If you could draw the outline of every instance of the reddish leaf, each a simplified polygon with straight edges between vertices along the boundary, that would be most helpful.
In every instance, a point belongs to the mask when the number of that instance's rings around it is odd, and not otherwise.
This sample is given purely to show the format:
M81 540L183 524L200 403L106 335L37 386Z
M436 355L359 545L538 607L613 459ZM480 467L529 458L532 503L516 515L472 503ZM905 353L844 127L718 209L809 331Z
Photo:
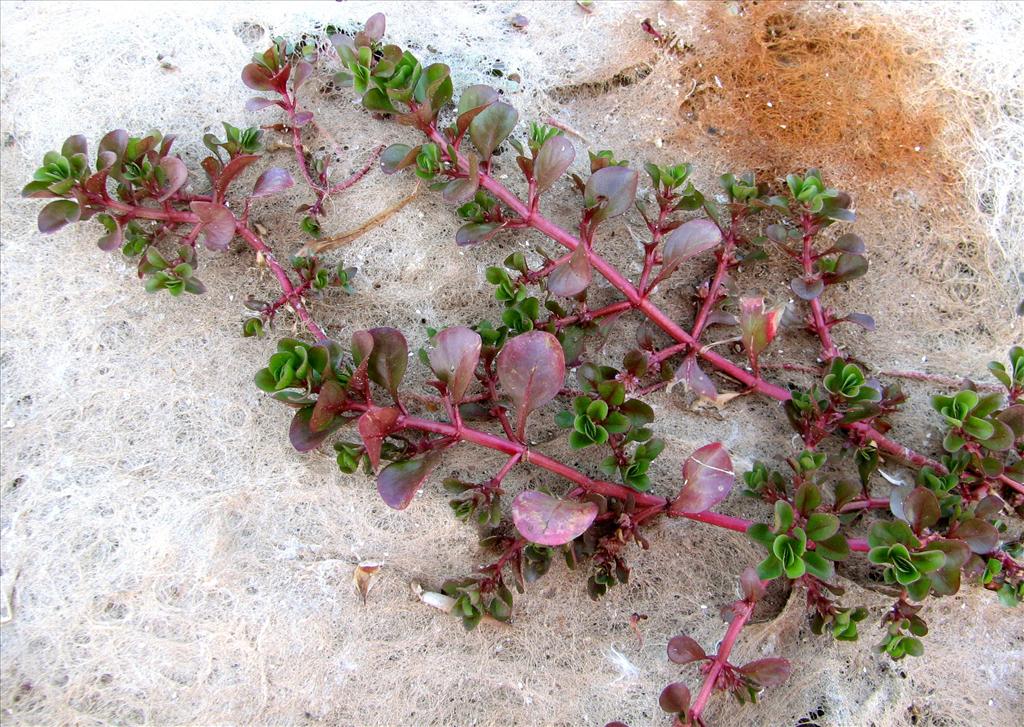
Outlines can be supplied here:
M313 431L310 424L314 406L306 406L296 411L289 428L289 439L295 449L300 452L310 451L320 446L329 434L338 429L347 420L339 416L325 428L319 431Z
M397 391L408 365L408 347L405 337L395 328L382 327L358 332L353 335L352 344L353 357L358 367L364 360L368 363L366 370L370 380L387 389L396 401L398 397Z
M442 198L445 202L453 204L463 204L473 198L479 186L479 157L470 151L467 155L468 163L466 177L452 180L445 185L442 191Z
M217 180L215 188L216 194L219 199L223 199L229 186L236 177L244 171L247 167L260 158L258 155L239 155L228 162L224 167Z
M681 683L672 683L665 687L659 697L659 705L663 711L673 714L684 714L689 711L691 695L688 687Z
M263 172L255 183L253 190L250 196L254 198L269 196L280 192L294 186L294 181L290 173L286 169L274 167Z
M183 186L187 179L188 174L186 166L182 160L176 157L165 157L160 161L159 165L166 175L167 179L167 185L156 199L157 202L162 202L168 199Z
M550 333L535 330L515 337L506 343L497 357L497 375L503 389L512 399L517 411L517 432L522 439L527 418L532 411L549 402L557 395L563 385L565 374L564 353L558 340Z
M375 471L380 463L381 448L383 439L395 430L395 425L401 413L398 408L371 408L359 418L357 426L372 467Z
M331 379L323 382L310 419L310 429L314 432L320 432L331 424L334 419L334 415L343 409L346 399L346 393L344 387L335 380Z
M408 507L415 495L420 489L426 479L439 463L441 458L439 453L434 452L417 459L391 463L380 472L377 479L378 492L387 505L393 509L402 510Z
M699 396L712 400L717 399L718 393L712 380L700 367L695 353L691 353L684 360L676 372L671 385L673 386L678 383L683 383L687 389L692 391Z
M550 546L559 546L572 541L590 527L598 513L598 507L594 502L559 499L543 493L534 491L525 491L517 495L512 504L512 518L517 529L526 539L534 543Z
M977 554L986 554L992 552L998 547L1000 539L999 533L994 526L978 518L974 518L960 524L956 530L955 537L965 541L972 551Z
M593 221L598 222L623 214L632 206L635 199L638 180L638 173L634 170L620 166L608 166L597 171L588 179L584 192L585 206L589 209L597 208L592 215Z
M81 210L78 204L71 200L61 199L49 203L41 210L38 216L38 228L41 233L48 234L55 232L69 223L79 221Z
M518 113L514 107L504 102L499 101L489 105L474 117L469 126L470 138L484 160L490 159L494 151L511 133L518 120Z
M721 242L722 238L721 232L715 223L711 220L702 218L689 221L674 230L667 236L663 252L662 275L668 274L676 269L680 264L688 259L713 248Z
M375 42L381 40L384 36L386 25L386 19L383 13L378 12L373 15L366 21L363 32L367 38Z
M739 322L741 330L741 340L748 354L756 358L775 338L784 307L778 306L766 311L764 297L741 297L739 302L740 308L740 315Z
M773 687L781 685L790 676L792 669L790 662L783 658L771 657L753 661L739 668L738 671L749 677L760 686L767 687Z
M495 89L485 85L471 85L464 90L459 100L457 113L458 113L456 125L459 136L463 135L473 119L499 98Z
M557 135L548 139L541 147L534 161L533 172L538 194L544 192L556 182L574 161L575 151L571 142L562 135Z
M300 61L295 67L292 76L292 85L293 93L298 91L313 72L313 68L311 64L305 61Z
M941 514L938 500L932 491L923 487L916 487L906 496L903 502L903 517L912 527L916 534L924 528L929 527L937 522Z
M686 664L706 658L706 653L702 647L693 638L683 635L674 636L668 643L667 648L667 654L670 661L677 664Z
M194 201L190 206L192 210L200 219L206 247L211 250L225 251L234 236L236 227L236 220L230 211L222 205L214 203L201 201Z
M274 105L281 106L281 102L262 97L252 97L245 103L245 110L249 112L255 112Z
M751 567L747 567L743 572L740 579L741 589L745 600L752 603L760 600L766 594L766 589L755 569Z
M474 373L479 360L482 342L479 334L465 327L453 327L440 331L434 338L434 347L428 355L431 368L438 379L446 384L451 398L456 403L460 402L474 378Z
M581 243L567 260L551 271L548 282L548 290L554 295L562 297L573 297L584 291L590 284L592 280L592 268L584 247Z
M716 442L700 448L687 459L683 466L684 486L669 509L673 512L701 513L716 505L728 496L735 478L732 463L728 453L722 444Z

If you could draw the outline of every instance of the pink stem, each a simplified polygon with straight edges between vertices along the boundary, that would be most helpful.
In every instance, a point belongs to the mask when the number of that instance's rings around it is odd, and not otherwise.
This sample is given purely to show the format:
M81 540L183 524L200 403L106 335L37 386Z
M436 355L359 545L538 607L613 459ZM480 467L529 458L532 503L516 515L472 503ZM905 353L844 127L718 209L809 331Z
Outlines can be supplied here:
M292 298L292 309L318 342L326 341L327 337L322 328L313 320L301 300L295 296L295 287L287 273L277 261L272 251L245 223L236 219L236 231L252 249L262 254L266 262L279 282L286 297ZM201 221L198 216L190 212L171 211L126 204L110 199L98 199L94 201L120 213L135 218L169 222L180 224L190 224L199 225Z
M754 603L744 602L740 613L735 614L708 672L701 689L693 703L689 713L690 721L697 724L701 724L700 717L714 689L719 675L728 662L728 658L742 630L752 614L754 607Z

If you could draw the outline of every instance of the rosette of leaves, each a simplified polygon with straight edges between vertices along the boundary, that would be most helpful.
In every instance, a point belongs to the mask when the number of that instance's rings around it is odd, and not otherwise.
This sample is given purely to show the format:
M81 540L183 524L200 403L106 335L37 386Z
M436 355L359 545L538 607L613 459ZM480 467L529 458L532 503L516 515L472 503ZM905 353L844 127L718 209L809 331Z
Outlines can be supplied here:
M169 262L154 246L149 248L139 266L139 276L147 276L145 288L148 292L155 292L166 289L172 296L177 297L186 292L193 294L203 294L206 290L205 285L193 275L197 264L195 249L189 245L179 246L177 258ZM103 224L109 224L102 219L105 215L98 217Z
M810 168L804 176L793 174L788 175L786 179L788 189L798 209L803 209L818 217L828 221L852 221L855 216L850 208L851 202L850 196L833 188L826 187L818 170Z
M918 608L901 603L898 608L898 612L887 616L886 630L882 641L877 647L879 652L887 654L897 662L906 656L922 656L925 648L919 638L928 634L928 627L924 620L917 616Z
M511 616L513 601L513 594L501 581L494 588L489 588L484 576L479 575L463 579L446 581L442 587L442 592L455 600L452 612L461 618L464 628L469 631L475 628L486 614L499 621L508 621Z
M292 70L287 45L283 40L276 40L265 52L255 54L252 58L252 62L244 67L242 71L242 79L244 84L250 88L260 91L272 91L282 95L287 94L287 83Z
M844 536L839 533L840 522L834 514L813 511L821 504L821 496L816 485L808 483L802 486L793 499L805 525L794 527L795 515L794 508L790 503L780 500L775 503L774 528L762 523L752 524L747 531L748 537L768 550L769 554L757 567L758 576L765 580L770 580L784 575L793 581L807 573L827 582L834 576L833 562L843 560L849 555L849 547ZM813 550L808 547L809 541L814 544Z
M787 480L781 472L770 468L763 462L755 461L751 469L742 475L745 487L743 494L773 502L780 499L787 499Z
M683 164L659 166L651 163L645 163L644 168L651 180L659 203L674 201L673 210L692 211L699 209L704 200L703 196L694 186L690 180L693 165Z
M988 364L989 371L1007 388L1011 402L1016 402L1024 392L1024 347L1014 345L1009 352L1009 368L1001 362L992 362Z
M563 428L571 428L569 439L570 446L574 449L580 449L594 445L602 445L607 442L610 433L621 433L629 429L629 421L624 415L610 410L608 404L600 399L593 400L585 396L578 396L573 403L573 410L560 412L556 417L556 424Z
M505 310L502 314L502 321L513 335L533 330L540 313L540 302L536 297L530 296L527 287L522 283L514 282L507 271L501 267L493 266L486 269L485 276L488 282L496 286L495 298L505 305Z
M271 355L267 367L258 371L254 378L256 386L266 392L274 394L290 389L299 389L309 393L318 390L330 362L328 352L325 347L306 343L292 338L285 338L278 341L277 352ZM282 397L282 401L291 401L292 397Z
M222 122L225 132L225 139L220 139L212 133L204 134L203 143L217 158L222 164L225 160L221 155L222 150L229 160L241 155L258 154L262 149L262 139L263 133L260 129L253 127L242 129L226 122Z
M500 503L500 496L489 489L473 483L464 482L455 478L445 478L442 484L446 491L454 495L453 499L449 500L449 504L457 519L465 521L475 518L479 525L496 527L501 523L502 515Z
M819 613L815 613L811 620L812 631L817 635L821 635L825 627L829 627L835 640L855 641L859 638L858 623L864 620L868 615L868 611L862 607L854 608L843 608L837 609L826 617Z
M346 70L337 74L334 80L340 85L352 85L357 93L361 95L363 106L370 111L399 114L399 105L405 105L410 110L402 116L403 120L412 124L427 124L436 118L438 112L452 97L453 89L448 66L440 63L432 64L424 68L412 54L394 45L381 45L386 25L384 14L377 13L369 18L363 30L353 36L334 34L331 39Z
M1017 411L1018 405L1001 412L1003 397L997 393L981 395L972 390L965 389L952 396L936 395L931 398L932 407L943 416L949 428L943 439L943 447L949 452L957 452L969 441L977 442L986 449L995 452L1008 450L1013 444L1018 435L1013 426L1024 430L1024 409Z
M909 526L904 521L877 522L869 533L869 544L871 548L867 557L872 563L884 566L883 576L886 583L897 584L906 589L913 600L920 600L927 596L932 582L926 575L942 568L946 561L946 554L941 550L930 547L926 550L919 550L922 546L921 542L914 534Z

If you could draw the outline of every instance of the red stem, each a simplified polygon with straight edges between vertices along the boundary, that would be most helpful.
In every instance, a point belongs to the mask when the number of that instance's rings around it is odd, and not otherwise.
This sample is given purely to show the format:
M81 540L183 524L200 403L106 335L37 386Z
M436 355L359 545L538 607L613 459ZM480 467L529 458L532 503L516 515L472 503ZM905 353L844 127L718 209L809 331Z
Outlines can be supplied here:
M277 261L272 251L245 223L236 219L236 231L254 251L260 252L277 279L286 297L292 298L292 307L298 317L318 342L326 341L327 337L324 331L311 317L302 301L295 294L295 286L285 270ZM122 214L135 218L169 222L179 224L190 224L197 225L201 222L197 215L190 212L164 210L134 205L129 205L109 198L105 199L93 196L92 200Z
M722 670L728 662L728 658L742 630L753 612L754 604L750 602L744 602L742 609L739 613L735 614L708 672L701 689L693 703L689 713L690 721L697 724L701 724L700 717L714 689L718 677Z

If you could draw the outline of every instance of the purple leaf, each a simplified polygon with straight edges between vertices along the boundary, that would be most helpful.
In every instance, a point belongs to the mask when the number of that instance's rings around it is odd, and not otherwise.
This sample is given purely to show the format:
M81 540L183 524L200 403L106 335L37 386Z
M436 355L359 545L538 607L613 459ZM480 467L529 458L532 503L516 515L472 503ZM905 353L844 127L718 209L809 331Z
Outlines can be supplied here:
M860 255L865 253L866 247L862 239L857 234L847 233L838 238L834 244L833 249Z
M923 487L916 487L903 499L903 517L912 527L916 534L924 528L929 527L937 522L941 514L938 500L932 491Z
M697 395L706 399L715 400L719 394L712 380L700 367L695 353L691 353L684 360L674 375L672 386L682 382L688 391L692 391Z
M363 33L371 40L375 42L381 40L384 35L386 27L386 18L384 14L378 12L371 16L366 22Z
M683 635L674 636L668 643L667 648L667 654L670 661L677 664L686 664L706 658L707 656L704 650L693 638Z
M61 155L69 159L76 154L87 155L87 138L83 135L74 135L67 138L62 146Z
M299 128L303 127L313 119L314 115L311 111L303 111L302 112L296 113L294 117L294 125Z
M300 452L307 452L319 447L328 436L345 422L344 418L338 417L330 425L319 431L313 431L310 424L314 408L313 406L306 406L296 411L289 428L289 439L294 448Z
M687 459L683 466L684 486L670 507L671 512L701 513L716 505L728 496L735 478L732 463L727 451L722 444L716 442L700 448Z
M241 73L241 79L246 86L254 90L261 91L267 91L275 89L272 77L269 74L263 67L254 63L250 63L244 67Z
M721 232L716 224L712 220L702 218L688 221L671 232L666 239L663 252L662 275L669 274L686 260L716 247L722 240Z
M292 85L293 93L297 92L313 72L313 68L311 64L305 61L300 61L295 67L292 76Z
M251 164L260 158L258 155L239 155L231 160L225 165L218 178L215 186L216 194L219 199L223 199L229 186L234 179Z
M106 214L101 214L97 218L108 232L97 241L98 246L101 250L109 252L120 247L123 243L123 232L120 222L115 218Z
M320 432L327 428L334 420L335 414L343 410L346 399L346 393L344 387L336 380L330 379L323 382L309 422L310 429L314 432Z
M743 572L740 579L741 589L745 600L751 603L757 602L763 598L766 592L766 589L755 569L751 567L747 567Z
M512 518L517 529L526 539L534 543L550 546L559 546L570 542L588 529L598 515L598 507L595 503L559 499L543 493L534 491L525 491L517 495L512 504Z
M460 228L456 234L456 243L460 246L467 246L476 244L488 240L502 228L502 225L495 223L468 223Z
M117 129L106 134L99 143L98 148L98 161L104 152L112 152L115 156L115 160L120 160L123 156L129 137L126 131L122 129ZM104 166L98 162L97 166L102 169Z
M359 418L357 426L361 438L373 469L376 470L380 464L381 450L383 439L395 430L395 425L401 413L399 409L391 407L392 408L374 408L367 411Z
M245 103L245 110L249 112L254 112L259 111L273 105L281 106L281 102L262 97L252 97Z
M814 300L824 291L824 282L820 279L813 279L808 281L798 277L791 280L790 287L797 296L804 300Z
M875 321L870 315L862 313L848 313L842 320L852 323L861 327L867 331L871 332L875 331L876 325Z
M664 688L659 697L659 705L663 711L672 714L686 714L689 710L691 697L689 689L686 685L677 682L670 684Z
M202 225L201 231L205 239L205 244L208 249L218 251L226 250L235 234L236 220L230 211L222 205L203 201L193 201L190 206L192 210L199 218Z
M635 199L638 181L638 173L634 170L620 166L608 166L597 171L588 179L584 192L584 202L587 209L596 209L592 214L592 220L599 222L623 214L631 207Z
M55 232L69 223L79 221L81 210L78 204L71 200L60 199L49 203L41 210L38 216L38 228L41 233L48 234Z
M393 144L385 149L380 158L380 164L382 172L389 175L394 173L414 164L417 156L421 147L418 146L414 148L404 144Z
M741 330L741 340L744 347L750 356L757 358L772 341L776 336L784 308L779 306L766 311L764 297L741 297L739 301L740 309L740 316L739 323Z
M420 490L425 480L440 462L441 457L439 452L432 452L418 459L408 460L391 463L380 472L377 479L377 486L379 494L388 506L397 510L402 510L408 507L416 493Z
M565 372L564 352L556 337L546 332L534 330L515 337L508 341L497 356L497 375L503 389L511 398L517 410L517 433L522 440L527 418L532 411L549 402L558 394L564 382Z
M474 374L479 360L482 342L479 334L465 327L454 327L440 331L433 339L434 347L428 355L431 368L440 381L444 382L454 403L460 402L474 378Z
M770 657L753 661L743 666L739 667L739 671L750 678L759 685L765 687L773 687L781 685L790 676L792 669L790 662L784 658Z
M367 374L370 380L387 389L397 403L398 395L397 391L408 365L408 346L403 334L394 328L383 327L358 332L353 335L352 344L353 357L357 366L367 360Z
M562 297L573 297L583 292L590 284L592 280L592 269L584 245L580 244L572 254L569 259L556 267L551 271L548 282L548 291L554 295Z
M975 518L959 524L954 536L966 542L973 553L980 554L992 553L998 547L1000 539L999 533L994 526L978 518Z
M488 106L473 118L469 126L470 138L484 160L490 159L495 149L510 135L518 120L518 113L515 108L504 102L498 101Z
M160 161L159 166L164 172L167 178L167 185L156 199L157 202L164 202L172 196L185 184L188 174L187 168L183 161L176 157L165 157Z
M484 85L471 85L463 91L458 103L457 130L458 135L463 136L473 119L477 116L486 108L498 99L498 95L494 88Z
M250 196L254 198L269 196L280 192L294 186L294 181L289 171L283 168L273 167L263 172L257 180Z
M445 202L453 204L462 204L472 199L476 193L479 185L479 158L476 154L467 153L468 165L466 178L460 178L447 182L442 191L442 198Z
M575 157L575 151L571 142L562 135L557 135L548 139L541 147L534 162L533 171L537 193L542 193L548 189L557 181L573 162Z

